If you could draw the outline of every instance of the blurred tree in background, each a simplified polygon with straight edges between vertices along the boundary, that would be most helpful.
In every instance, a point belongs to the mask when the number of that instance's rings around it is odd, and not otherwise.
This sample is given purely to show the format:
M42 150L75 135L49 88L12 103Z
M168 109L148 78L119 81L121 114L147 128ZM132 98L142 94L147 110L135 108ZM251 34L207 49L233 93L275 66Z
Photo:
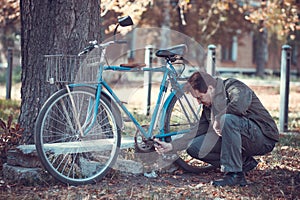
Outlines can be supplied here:
M166 26L171 29L176 30L193 38L202 45L214 44L227 45L231 42L233 36L242 37L245 33L254 32L254 48L256 49L254 57L254 62L257 66L257 75L262 77L264 75L265 65L269 55L276 55L282 44L287 43L292 44L295 48L299 48L299 25L300 5L299 0L216 0L209 1L203 0L148 0L142 2L133 0L129 1L103 0L101 4L103 12L102 13L103 20L111 25L110 18L115 14L120 15L131 15L135 19L135 23L142 27L161 27ZM105 33L109 33L110 28L104 23Z
M264 66L268 58L268 51L270 51L270 55L276 55L276 53L285 42L291 45L295 48L300 48L300 44L295 41L300 41L299 35L300 27L299 21L300 9L300 4L299 0L263 0L255 6L247 4L243 5L244 13L248 13L244 18L254 25L254 30L256 42L255 48L257 49L255 57L255 62L257 65L257 76L263 76L264 72Z
M193 38L201 44L206 45L211 43L216 44L225 44L229 42L232 35L237 35L242 36L243 32L254 31L258 34L267 31L269 40L272 38L272 44L276 41L279 45L288 42L292 43L296 40L299 28L299 23L300 5L299 0L216 0L209 1L201 0L143 0L145 1L133 0L129 1L125 0L101 0L101 28L102 32L101 37L104 38L113 31L113 24L116 22L116 18L121 15L130 15L137 26L151 26L160 27L165 24L170 28L183 33ZM20 23L19 0L2 0L0 3L0 24L1 30L5 30L5 32L20 32L18 24Z
M1 0L0 3L0 63L2 62L6 63L6 51L8 47L13 47L14 45L14 41L16 37L17 36L15 35L20 33L20 15L19 4L19 0Z
M250 1L242 0L215 0L211 1L199 0L146 0L142 2L135 0L130 1L102 0L101 3L103 21L108 22L104 24L112 24L111 20L120 15L128 15L132 16L136 24L143 26L150 26L161 27L165 21L166 12L169 12L170 17L168 26L173 29L181 32L193 37L201 43L207 44L212 43L221 44L227 41L227 35L239 33L245 31L258 30L262 33L265 27L271 34L276 33L278 40L285 42L289 39L294 40L296 37L296 30L299 29L299 19L300 5L299 0L254 0ZM113 29L104 25L106 34Z

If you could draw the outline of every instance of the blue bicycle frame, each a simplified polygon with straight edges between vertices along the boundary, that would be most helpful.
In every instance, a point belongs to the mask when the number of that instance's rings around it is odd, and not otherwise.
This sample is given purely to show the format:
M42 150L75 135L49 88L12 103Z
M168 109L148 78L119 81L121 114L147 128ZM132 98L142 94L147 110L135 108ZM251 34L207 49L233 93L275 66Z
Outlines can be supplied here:
M100 103L101 96L103 93L103 87L108 92L110 96L129 118L135 126L142 134L146 138L153 138L153 131L159 115L159 110L161 106L162 100L167 90L169 83L168 77L173 77L170 78L173 91L169 95L162 107L161 113L166 113L168 107L173 97L179 92L183 92L183 86L177 82L176 76L177 72L170 61L167 61L167 65L162 67L154 68L133 68L118 66L108 66L100 65L99 68L98 84L93 86L96 88L95 104L94 108L98 108ZM102 77L103 71L107 70L130 72L148 71L153 72L163 72L163 77L162 79L158 96L151 119L148 131L145 130L131 113L126 107L108 84ZM182 134L189 132L189 130L182 130L174 132L165 133L164 128L165 115L161 115L159 120L160 124L159 129L159 133L154 136L157 138L163 138L175 135ZM93 115L88 117L90 118L85 121L89 121L92 116L92 123L89 123L88 127L84 127L84 136L89 132L96 120L96 117L98 113L98 109L93 109ZM68 86L70 87L87 86L91 87L91 85L85 84L72 84ZM198 119L198 117L195 111L191 109L192 112L195 118ZM94 104L90 101L91 106ZM190 108L192 106L189 104Z

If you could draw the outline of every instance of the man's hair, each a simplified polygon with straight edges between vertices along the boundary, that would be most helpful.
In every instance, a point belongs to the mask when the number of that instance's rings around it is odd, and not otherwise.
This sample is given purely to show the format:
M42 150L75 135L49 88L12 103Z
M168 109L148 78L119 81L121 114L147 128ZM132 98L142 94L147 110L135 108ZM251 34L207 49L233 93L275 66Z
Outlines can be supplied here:
M197 90L201 93L206 93L209 85L213 86L215 89L217 83L216 79L212 77L212 76L205 72L196 72L192 74L188 80L188 85L193 88L192 89ZM188 88L190 89L192 88Z

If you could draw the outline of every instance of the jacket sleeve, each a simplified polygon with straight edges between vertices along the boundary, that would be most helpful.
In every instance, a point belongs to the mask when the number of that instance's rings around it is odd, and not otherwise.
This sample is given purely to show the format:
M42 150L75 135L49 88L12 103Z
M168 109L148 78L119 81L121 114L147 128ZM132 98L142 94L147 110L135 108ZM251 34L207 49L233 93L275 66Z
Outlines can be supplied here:
M250 88L241 82L236 82L227 88L227 97L229 101L227 105L226 113L230 114L234 114L240 116L246 115L246 113L250 106L251 105L253 92Z

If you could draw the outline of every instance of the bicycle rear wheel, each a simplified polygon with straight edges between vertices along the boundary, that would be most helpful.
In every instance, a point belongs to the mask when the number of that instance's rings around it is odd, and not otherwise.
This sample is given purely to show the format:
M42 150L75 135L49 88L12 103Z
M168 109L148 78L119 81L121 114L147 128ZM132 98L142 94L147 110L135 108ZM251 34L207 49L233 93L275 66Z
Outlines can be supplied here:
M181 95L174 95L170 102L166 111L166 115L164 124L165 132L175 132L185 130L190 130L194 126L198 124L199 122L201 111L202 106L197 102L195 98L193 98L191 94L183 94ZM177 160L174 162L178 165L184 170L189 172L196 173L203 172L205 163L197 159L195 159L188 155L184 149L183 151L177 152L178 156ZM181 135L176 135L165 139L168 141L172 141ZM188 132L184 134L189 134Z
M111 168L115 162L118 154L121 140L119 118L120 116L113 107L112 103L106 95L101 95L99 106L96 108L95 94L96 90L92 88L84 87L70 88L70 93L65 89L59 91L52 96L48 100L42 108L36 122L35 133L35 142L38 155L43 165L49 173L61 182L73 185L77 185L94 183L103 178ZM95 109L99 109L95 122L93 119Z

